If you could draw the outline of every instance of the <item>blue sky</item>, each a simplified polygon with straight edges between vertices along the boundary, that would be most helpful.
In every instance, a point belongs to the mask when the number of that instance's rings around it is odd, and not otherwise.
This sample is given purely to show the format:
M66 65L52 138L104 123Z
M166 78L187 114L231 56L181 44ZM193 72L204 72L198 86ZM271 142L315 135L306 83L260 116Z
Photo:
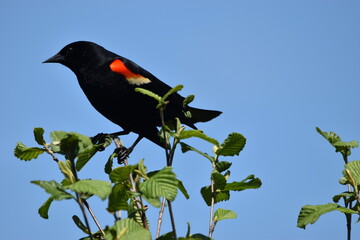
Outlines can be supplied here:
M93 109L82 92L73 73L61 65L40 64L68 43L79 40L90 40L136 62L170 85L184 84L182 95L195 94L196 98L192 106L223 111L222 115L212 122L198 125L207 134L222 141L232 131L241 132L247 139L247 145L239 157L225 159L233 162L231 180L238 181L253 173L263 181L262 189L233 193L231 201L217 206L238 212L238 219L219 222L214 234L214 239L315 239L345 239L345 217L339 213L332 213L322 216L318 222L304 230L296 228L297 216L302 205L328 203L335 194L345 191L345 187L338 184L343 166L341 158L321 136L316 133L315 127L338 133L344 141L360 140L359 82L360 76L360 1L284 1L186 1L41 1L14 1L2 1L0 9L1 51L0 62L2 77L0 100L2 110L0 148L2 162L1 187L3 192L0 198L2 237L6 239L77 239L83 236L71 221L73 213L81 214L73 202L55 202L49 212L49 221L38 217L37 209L47 198L47 194L37 186L30 184L31 180L60 180L61 176L56 165L49 157L43 156L29 163L18 160L13 156L13 148L18 140L28 145L35 145L32 133L33 127L43 127L47 134L54 130L74 131L91 136L99 132L114 132L120 129ZM207 233L209 211L199 193L200 188L209 183L208 177L211 169L207 161L192 153L182 155L179 150L174 165L175 171L188 189L191 199L186 201L180 194L174 205L176 221L179 235L185 235L187 220L191 223L193 233ZM136 162L145 157L145 163L150 170L160 169L165 163L163 149L144 139L131 156L130 162ZM107 180L102 170L110 151L98 154L80 173L80 177ZM95 199L90 202L103 226L111 223L112 217L104 211L106 203ZM200 141L190 142L204 151L211 152L211 146ZM152 229L155 229L157 210L150 210ZM360 237L359 224L353 224L353 238ZM123 138L124 144L130 144L137 137L133 134ZM359 160L359 150L355 149L349 160ZM163 233L170 230L169 224L164 224Z

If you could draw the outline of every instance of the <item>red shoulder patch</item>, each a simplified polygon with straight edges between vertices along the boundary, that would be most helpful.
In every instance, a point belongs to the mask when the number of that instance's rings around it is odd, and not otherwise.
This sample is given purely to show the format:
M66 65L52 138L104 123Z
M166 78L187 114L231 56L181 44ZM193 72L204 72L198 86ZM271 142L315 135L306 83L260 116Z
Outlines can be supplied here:
M125 77L127 81L131 84L139 85L144 84L151 82L148 78L146 78L139 74L134 73L126 67L122 61L118 59L115 59L110 65L110 69L114 72L115 72L119 73Z

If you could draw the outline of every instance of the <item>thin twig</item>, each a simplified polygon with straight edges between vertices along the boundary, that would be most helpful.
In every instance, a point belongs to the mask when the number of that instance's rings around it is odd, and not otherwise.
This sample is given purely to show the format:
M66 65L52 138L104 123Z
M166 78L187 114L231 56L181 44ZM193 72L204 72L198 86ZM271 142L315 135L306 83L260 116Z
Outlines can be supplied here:
M211 204L210 213L209 230L209 237L212 238L212 235L215 228L215 225L213 219L214 207L215 203L214 188L214 180L211 180Z
M156 238L158 238L160 235L161 226L163 217L164 210L165 208L166 200L167 199L163 198L159 213L157 228L156 234Z
M92 218L97 226L99 230L102 234L104 237L105 235L105 233L98 221L90 206L86 200L84 198L83 202L86 207L88 210Z
M174 216L173 214L171 201L167 200L169 212L171 223L172 226L174 239L177 240L177 236L175 222Z
M58 163L59 161L57 157L55 155L53 151L49 148L49 144L44 144L44 147L47 153L51 155L54 161Z
M174 155L173 153L175 149L174 145L173 148L169 148L166 137L165 126L164 113L165 107L164 107L160 109L160 117L163 131L164 145L166 157L166 162L167 166L172 166L173 159ZM170 219L173 232L174 239L177 240L176 228L174 216L171 204L171 201L165 199L164 197L162 204L161 205L161 209L159 213L159 216L157 230L157 235L159 235L162 222L162 217L166 202L167 201L169 210Z
M135 203L136 205L141 218L142 222L144 228L149 229L149 226L148 226L146 214L144 210L144 207L142 199L139 199L139 197L134 197ZM129 178L131 185L130 191L136 193L136 186L135 182L131 173L130 172ZM119 139L120 138L114 137L113 140L116 146L116 148L121 148L122 146L122 144ZM127 160L126 157L123 161L124 165L127 166L129 165Z
M345 214L347 224L347 240L351 240L351 234L352 214ZM346 165L348 162L348 153L349 149L347 149L344 153L342 152L343 159ZM345 200L345 207L351 209L352 207L352 202L346 202ZM351 188L350 184L347 184L348 192L351 192Z
M81 210L82 214L84 218L85 224L89 232L89 236L91 240L93 240L92 232L91 231L89 222L85 211L83 202L81 198L80 193L76 192L76 197L77 203L78 203Z

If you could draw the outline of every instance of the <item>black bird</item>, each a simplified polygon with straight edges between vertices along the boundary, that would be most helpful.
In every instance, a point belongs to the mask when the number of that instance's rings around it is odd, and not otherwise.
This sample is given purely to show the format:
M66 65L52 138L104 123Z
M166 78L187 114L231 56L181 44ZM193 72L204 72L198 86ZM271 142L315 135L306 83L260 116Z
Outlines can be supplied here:
M161 121L158 108L156 109L157 101L150 97L134 91L135 88L140 87L151 91L162 96L172 88L161 81L149 72L135 63L104 48L94 43L85 41L77 41L66 46L58 53L43 63L59 63L71 69L75 74L81 87L88 99L95 109L108 119L121 127L124 130L117 135L127 134L133 132L139 135L137 139L130 148L131 149L144 137L164 148L164 144L159 139L157 126L161 126ZM168 97L169 103L166 107L164 114L165 121L171 120L177 117L183 123L196 130L194 123L209 121L222 113L217 111L198 109L183 105L184 98L177 93ZM186 111L191 112L191 117L184 116Z

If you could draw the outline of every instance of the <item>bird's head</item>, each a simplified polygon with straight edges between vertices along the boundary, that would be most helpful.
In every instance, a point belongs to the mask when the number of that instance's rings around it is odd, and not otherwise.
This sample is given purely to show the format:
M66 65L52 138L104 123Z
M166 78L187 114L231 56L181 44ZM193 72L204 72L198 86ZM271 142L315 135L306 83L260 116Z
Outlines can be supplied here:
M59 63L64 65L69 68L76 73L81 69L86 68L89 66L95 67L93 63L100 63L106 60L103 53L108 51L102 47L94 43L85 41L78 41L69 44L63 48L56 54L42 63Z

